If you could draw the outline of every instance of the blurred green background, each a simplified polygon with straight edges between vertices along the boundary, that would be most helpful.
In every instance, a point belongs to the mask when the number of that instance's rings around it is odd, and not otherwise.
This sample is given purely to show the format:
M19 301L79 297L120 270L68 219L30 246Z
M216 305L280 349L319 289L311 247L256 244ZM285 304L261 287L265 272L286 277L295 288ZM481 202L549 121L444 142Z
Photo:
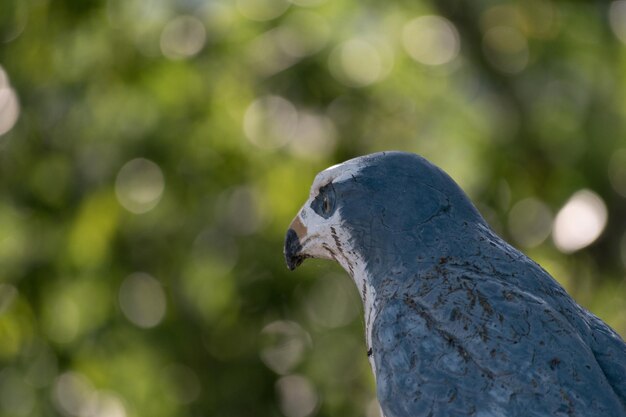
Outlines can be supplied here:
M462 185L497 232L543 265L584 305L626 336L626 2L485 1L229 0L1 0L0 11L0 416L106 417L225 416L377 416L373 382L366 357L360 299L344 271L329 262L309 261L295 273L288 273L282 258L283 236L318 170L352 157L380 150L397 149L420 153L445 169Z

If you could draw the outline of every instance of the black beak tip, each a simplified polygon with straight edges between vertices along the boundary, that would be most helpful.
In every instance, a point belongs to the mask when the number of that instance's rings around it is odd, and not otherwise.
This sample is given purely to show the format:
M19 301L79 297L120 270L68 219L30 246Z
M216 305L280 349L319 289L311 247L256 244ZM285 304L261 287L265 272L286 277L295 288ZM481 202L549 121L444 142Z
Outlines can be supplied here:
M290 228L287 232L285 240L284 251L285 258L288 269L292 271L294 270L304 261L305 257L301 253L302 248L298 237L295 231Z
M288 260L287 261L287 267L290 271L294 271L303 261L303 258L299 257L295 257Z

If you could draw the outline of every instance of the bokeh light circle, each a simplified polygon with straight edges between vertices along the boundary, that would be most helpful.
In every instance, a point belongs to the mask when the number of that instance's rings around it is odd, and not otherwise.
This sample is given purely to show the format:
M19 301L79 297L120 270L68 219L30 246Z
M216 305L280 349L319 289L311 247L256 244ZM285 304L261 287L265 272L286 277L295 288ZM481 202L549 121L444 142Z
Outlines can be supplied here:
M626 197L626 148L622 149L619 149L613 153L609 161L608 172L609 179L614 190L623 197Z
M54 383L53 393L57 409L66 415L80 417L94 414L95 410L96 393L92 384L89 380L80 373L69 371L59 376Z
M15 91L11 86L7 75L1 65L0 68L0 137L11 130L19 118L20 110L19 100Z
M287 417L306 417L312 414L317 408L319 400L317 393L311 382L306 377L299 375L290 375L280 378L276 383L276 389L279 402L279 406L283 414Z
M225 199L225 203L220 210L223 217L224 224L228 225L229 231L235 235L250 235L258 231L262 227L265 220L265 213L262 206L263 197L259 189L251 185L243 185L230 190L224 191L221 196Z
M335 149L337 135L337 131L333 122L329 117L312 112L302 111L299 115L297 133L290 144L290 148L293 154L302 158L318 160L328 156Z
M138 214L144 213L150 211L157 205L161 198L165 187L163 174L159 166L155 163L147 159L141 158L137 158L126 163L120 170L117 176L115 186L115 190L118 201L124 208L133 213Z
M59 376L55 381L53 389L53 398L57 409L63 415L74 417L127 417L126 408L121 398L114 392L100 390L96 390L90 380L80 373L72 371L68 371Z
M459 54L460 48L460 37L454 25L445 18L437 16L421 16L406 23L403 28L402 33L402 43L405 50L414 60L425 65L436 66L445 64L451 61Z
M265 326L261 332L260 339L262 347L260 352L260 356L264 364L278 374L284 375L293 369L303 358L305 352L311 343L311 339L308 333L296 322L280 320L271 323Z
M609 8L609 20L610 26L612 30L615 35L622 43L626 44L626 0L619 0L612 2Z
M206 39L206 30L204 25L198 18L191 16L180 16L168 22L161 33L160 45L163 55L172 60L177 60L191 57L199 53L204 46Z
M496 26L488 30L485 34L483 40L483 51L489 62L496 68L502 72L512 74L516 74L522 72L528 64L529 60L529 51L527 39L518 29L510 26Z
M125 405L121 398L116 393L105 391L95 391L94 411L87 417L126 417L127 414Z
M126 278L121 285L119 292L119 304L122 311L129 321L138 326L144 328L150 328L154 327L160 323L164 316L166 311L166 301L165 294L161 285L156 279L145 273L135 273Z
M550 235L552 224L552 214L548 206L540 200L535 198L527 198L516 203L512 208L508 217L508 225L510 233L517 243L525 247L531 248L539 245Z
M371 43L363 39L355 38L347 41L337 46L331 53L329 60L329 68L333 76L339 81L351 87L364 87L372 84L380 80L383 75L383 59L376 47Z
M249 105L245 113L243 125L246 136L250 142L260 148L269 150L279 148L287 144L293 137L296 131L298 119L298 113L294 105L290 102L282 97L271 95L259 98Z
M603 200L597 194L590 190L584 189L574 193L557 214L553 228L553 239L556 246L559 250L565 253L570 253L581 249L591 244L600 236L606 225L608 216L606 206Z

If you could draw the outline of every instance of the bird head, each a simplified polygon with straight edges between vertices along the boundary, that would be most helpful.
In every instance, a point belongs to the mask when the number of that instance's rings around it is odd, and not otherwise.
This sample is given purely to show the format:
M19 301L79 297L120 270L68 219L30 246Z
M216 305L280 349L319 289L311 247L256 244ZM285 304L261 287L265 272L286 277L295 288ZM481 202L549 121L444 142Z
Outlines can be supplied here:
M447 230L453 230L468 222L484 222L465 194L447 174L418 155L400 152L382 152L356 158L324 170L317 175L311 188L309 198L290 225L286 235L284 252L288 268L293 270L307 258L334 259L353 276L355 269L371 268L383 264L401 266L409 259L415 260L421 256L427 256L433 247L445 248L445 235Z

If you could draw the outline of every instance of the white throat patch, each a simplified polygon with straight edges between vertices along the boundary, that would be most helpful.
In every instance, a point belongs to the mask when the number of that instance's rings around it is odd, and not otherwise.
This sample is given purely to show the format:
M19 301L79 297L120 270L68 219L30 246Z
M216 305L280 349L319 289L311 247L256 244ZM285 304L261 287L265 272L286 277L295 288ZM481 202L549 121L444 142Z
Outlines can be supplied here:
M307 228L307 236L301 243L303 252L313 257L336 260L348 273L357 287L363 303L365 328L368 358L373 372L376 378L376 366L371 348L372 344L372 326L377 313L376 306L376 292L370 283L366 262L351 244L352 239L348 231L343 226L343 220L338 209L332 216L326 219L315 213L311 207L312 201L316 198L320 188L332 182L346 181L356 177L362 168L362 162L351 160L329 168L319 173L316 177L311 188L309 199L299 213L300 222Z

